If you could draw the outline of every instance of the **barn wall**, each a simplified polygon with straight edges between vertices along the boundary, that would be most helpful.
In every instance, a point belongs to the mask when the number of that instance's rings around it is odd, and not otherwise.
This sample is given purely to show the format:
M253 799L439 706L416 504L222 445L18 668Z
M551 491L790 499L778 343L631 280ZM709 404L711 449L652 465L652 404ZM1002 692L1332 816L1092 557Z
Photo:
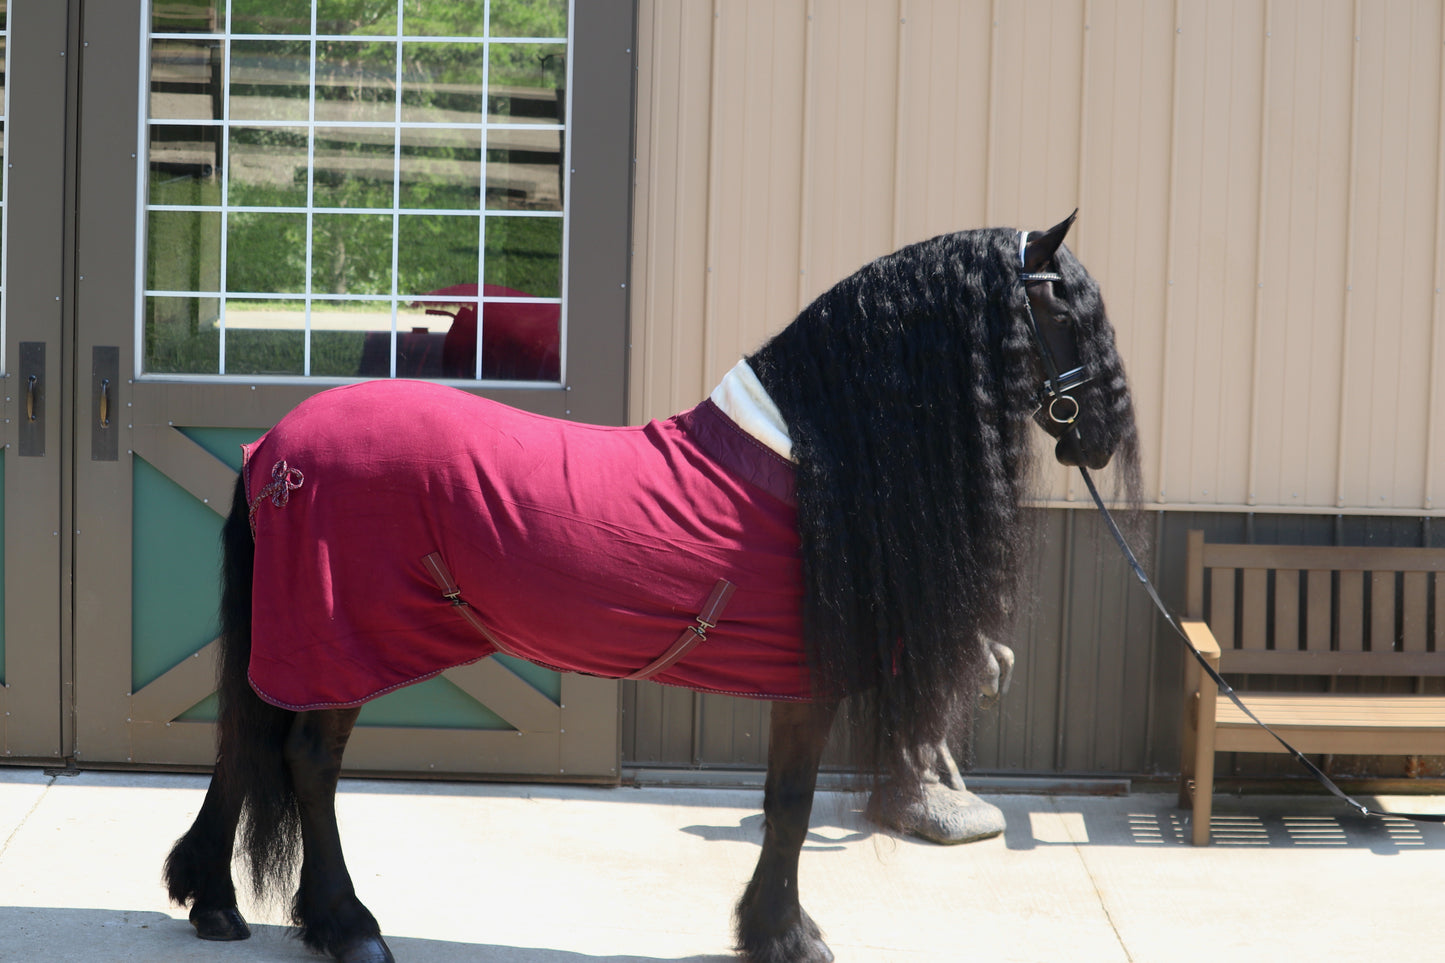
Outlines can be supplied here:
M1191 521L1242 534L1266 517L1286 537L1368 538L1417 545L1445 513L1445 233L1444 19L1441 2L1345 0L640 0L630 410L636 422L693 405L742 354L788 322L810 299L872 257L940 232L983 225L1047 226L1078 206L1082 210L1071 245L1101 283L1128 367L1139 413L1148 499L1164 590L1173 597L1182 567L1182 532ZM1021 700L980 732L979 765L1042 771L1167 771L1177 755L1178 663L1123 573L1091 562L1094 520L1069 508L1088 497L1075 475L1050 469L1038 497L1051 513L1035 611L1024 631L1030 655ZM719 762L756 758L761 714L754 708L643 687L628 690L627 757L633 760Z
M1442 235L1442 57L1445 23L1438 0L1432 2L1068 0L641 0L631 386L633 420L665 415L695 403L741 354L787 323L808 300L874 256L942 231L991 224L1042 227L1081 207L1074 248L1102 283L1139 405L1150 497L1157 507L1445 514L1445 329L1439 289L1445 282ZM1074 478L1060 470L1047 479L1046 498L1066 502L1083 496Z

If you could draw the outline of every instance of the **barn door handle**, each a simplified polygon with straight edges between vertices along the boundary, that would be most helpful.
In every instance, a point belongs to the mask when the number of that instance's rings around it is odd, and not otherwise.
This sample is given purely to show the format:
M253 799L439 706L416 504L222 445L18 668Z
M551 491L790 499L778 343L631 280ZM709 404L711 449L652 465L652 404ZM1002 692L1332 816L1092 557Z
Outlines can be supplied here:
M114 390L119 378L119 350L117 346L94 346L92 361L92 384L93 416L97 427L91 432L92 442L92 461L118 461L118 433L113 427Z
M19 364L16 373L24 386L24 416L18 427L18 454L23 457L41 457L45 456L46 426L46 342L19 342Z

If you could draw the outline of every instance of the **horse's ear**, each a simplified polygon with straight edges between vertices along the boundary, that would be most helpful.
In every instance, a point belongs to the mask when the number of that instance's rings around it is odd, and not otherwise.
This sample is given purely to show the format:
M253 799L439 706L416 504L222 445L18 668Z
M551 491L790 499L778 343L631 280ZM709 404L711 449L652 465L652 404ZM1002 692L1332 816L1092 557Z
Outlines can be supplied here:
M1078 213L1077 207L1064 221L1043 232L1029 232L1023 256L1024 272L1039 272L1051 261L1075 220Z

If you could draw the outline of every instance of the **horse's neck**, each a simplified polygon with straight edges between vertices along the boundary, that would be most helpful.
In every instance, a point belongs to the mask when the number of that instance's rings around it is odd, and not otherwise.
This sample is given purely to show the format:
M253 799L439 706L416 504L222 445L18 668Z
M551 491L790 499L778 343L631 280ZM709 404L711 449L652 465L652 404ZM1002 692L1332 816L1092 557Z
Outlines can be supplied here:
M792 460L792 445L786 424L779 410L746 360L740 360L724 377L710 395L710 400L730 419L750 435L783 457Z

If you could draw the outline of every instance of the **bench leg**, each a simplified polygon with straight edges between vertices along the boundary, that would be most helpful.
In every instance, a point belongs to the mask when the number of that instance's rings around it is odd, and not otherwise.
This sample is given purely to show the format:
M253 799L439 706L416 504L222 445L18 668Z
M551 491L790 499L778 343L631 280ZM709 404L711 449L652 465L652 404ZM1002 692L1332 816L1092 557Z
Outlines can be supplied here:
M1210 823L1215 766L1214 753L1216 710L1216 699L1213 691L1201 692L1197 707L1193 759L1192 843L1197 846L1208 845L1210 840Z
M1190 808L1192 804L1192 785L1196 772L1198 695L1192 688L1186 688L1183 713L1180 770L1177 805L1181 808Z

